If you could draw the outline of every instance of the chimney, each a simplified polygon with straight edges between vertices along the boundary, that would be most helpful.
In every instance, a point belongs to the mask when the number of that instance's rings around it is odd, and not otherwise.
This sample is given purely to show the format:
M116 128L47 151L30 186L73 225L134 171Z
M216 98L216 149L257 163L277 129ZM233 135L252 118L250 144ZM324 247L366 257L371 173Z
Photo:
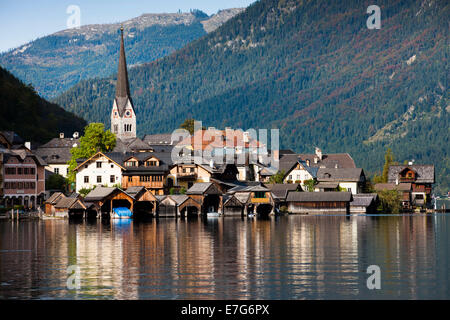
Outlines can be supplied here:
M320 160L322 160L322 152L320 148L316 147L315 149L315 153Z
M25 142L25 144L24 144L27 149L31 150L31 142Z
M64 137L64 133L60 133L59 136L60 139L63 139Z

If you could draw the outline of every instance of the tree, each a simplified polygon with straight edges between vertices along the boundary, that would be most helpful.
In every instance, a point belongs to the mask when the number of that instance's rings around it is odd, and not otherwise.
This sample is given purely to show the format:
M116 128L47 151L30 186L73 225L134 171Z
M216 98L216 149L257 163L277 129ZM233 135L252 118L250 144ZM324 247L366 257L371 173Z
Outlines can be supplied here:
M304 186L306 186L306 187L309 192L313 192L314 190L314 186L316 185L316 181L313 179L308 179L310 180L305 180L304 182Z
M46 185L46 190L55 190L64 191L66 186L66 179L62 176L58 174L53 174L49 176L45 183Z
M69 168L68 180L70 183L75 182L75 178L76 174L73 170L78 166L76 160L82 158L88 158L97 153L98 152L109 152L113 150L116 144L116 136L108 130L105 131L104 124L100 123L91 123L84 128L85 133L84 136L80 137L80 145L70 150L72 156L70 161L68 162Z
M188 118L190 119L186 119L180 126L181 129L185 129L186 130L192 135L193 135L195 128L194 129L194 124L196 120L192 118ZM204 125L203 127L202 125L202 129L205 129Z
M388 175L389 167L394 161L394 157L390 148L389 147L386 151L385 156L385 163L383 168L382 177L382 181L385 183L389 182L388 181Z
M380 200L380 209L381 209L383 213L390 213L397 214L400 212L401 208L401 198L400 193L396 190L383 190L378 192L378 196Z
M278 172L270 177L269 179L269 183L272 184L282 184L285 175L285 171L283 170L279 172Z

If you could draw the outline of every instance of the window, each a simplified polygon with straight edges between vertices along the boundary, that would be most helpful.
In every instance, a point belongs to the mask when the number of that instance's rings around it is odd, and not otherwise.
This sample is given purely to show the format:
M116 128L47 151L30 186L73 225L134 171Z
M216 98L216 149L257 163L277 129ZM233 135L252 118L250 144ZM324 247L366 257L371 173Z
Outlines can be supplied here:
M114 165L112 163L111 166L112 170L114 167Z
M55 168L54 171L55 174L59 174L59 168Z
M132 180L133 177L132 176L128 176L128 182L132 182L133 178Z
M6 169L5 167L5 173L8 174L12 175L16 174L16 168L11 168L7 167Z
M66 171L66 175L70 174L69 173L69 168L67 168Z
M88 167L87 163L84 167L84 168L88 168Z
M140 176L140 182L150 182L151 180L151 176Z
M114 183L115 181L115 177L116 176L112 175L110 177L110 183Z
M34 175L35 173L35 168L30 168L30 174Z
M96 162L96 168L101 168L102 166L102 162Z
M135 161L127 161L126 163L125 161L125 166L129 167L133 167L137 165L137 162Z
M102 177L101 176L97 176L97 183L102 183Z
M263 191L256 191L255 194L255 198L265 198L265 192Z
M118 133L118 126L116 123L114 126L114 133ZM117 116L117 111L116 114Z
M147 161L146 164L146 166L157 166L157 162L155 161Z
M89 176L84 176L84 183L89 183Z
M17 168L17 174L19 175L23 174L22 168Z

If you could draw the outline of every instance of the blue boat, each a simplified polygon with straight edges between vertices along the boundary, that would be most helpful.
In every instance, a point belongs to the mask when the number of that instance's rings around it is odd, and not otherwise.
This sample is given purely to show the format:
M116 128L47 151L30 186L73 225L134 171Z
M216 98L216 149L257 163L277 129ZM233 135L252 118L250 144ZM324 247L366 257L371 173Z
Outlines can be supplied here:
M132 213L129 208L123 207L119 207L117 208L113 208L113 214L111 218L116 219L129 219L132 217Z

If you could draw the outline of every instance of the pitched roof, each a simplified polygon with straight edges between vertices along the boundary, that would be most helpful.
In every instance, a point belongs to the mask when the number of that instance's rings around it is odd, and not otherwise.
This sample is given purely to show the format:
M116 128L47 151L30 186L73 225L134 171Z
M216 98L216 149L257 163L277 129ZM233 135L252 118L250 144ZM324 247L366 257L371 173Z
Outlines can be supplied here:
M129 187L125 190L127 194L128 194L134 197L138 194L144 189L145 191L145 187L141 186L131 186L133 187Z
M71 160L71 155L70 151L72 147L66 148L46 148L40 147L34 151L36 155L40 156L46 163L51 164L67 164L67 162Z
M38 147L40 148L37 149L46 148L67 148L71 149L74 145L75 144L79 145L79 139L71 138L54 138L52 139L46 143Z
M61 192L55 192L47 199L46 203L53 204L53 205L57 203L61 198L65 198L65 195Z
M177 203L177 205L181 205L182 204L187 200L189 199L189 197L185 195L171 195L167 196L169 197Z
M173 143L172 138L172 134L168 133L169 134L154 134L150 135L150 134L145 135L143 141L148 144L151 145L172 145Z
M412 186L411 183L399 183L398 185L394 183L378 183L374 185L375 190L391 190L406 191L410 191L412 190Z
M270 190L274 198L282 199L286 199L287 196L289 192L296 191L299 187L301 191L301 189L299 184L273 184L269 185L270 184L266 185Z
M338 187L339 183L337 182L319 182L318 184L313 187L320 189L323 188L330 188L334 189Z
M85 200L85 201L90 202L95 201L102 200L118 190L129 196L134 199L134 197L123 190L119 188L113 187L97 187L94 189L86 195Z
M8 141L11 145L21 145L25 143L25 140L16 133L13 131L0 131L0 132Z
M352 199L352 192L289 192L287 199L288 202L334 202L338 201L339 202L350 202Z
M435 183L435 170L434 165L390 165L388 173L388 182L391 183L395 182L398 177L399 173L405 169L405 168L409 168L416 172L416 181L414 182L421 183Z
M358 182L364 175L364 171L360 168L319 168L317 174L317 180L320 182L325 181L329 182L334 181L345 181Z
M306 163L309 162L309 168L318 168L322 167L327 168L336 168L336 166L339 168L356 168L354 161L351 156L347 153L336 153L334 154L323 154L321 159L315 154L280 154L279 165L280 163L279 170L280 172L284 170L287 174L300 159Z
M235 193L234 196L240 203L245 204L247 203L250 197L251 193L249 192L237 192L239 193Z
M76 198L62 198L55 204L55 208L63 209L67 208L68 209L73 207L79 200ZM75 207L78 208L85 209L85 207L79 205Z
M192 187L187 190L186 194L204 194L212 185L213 187L213 183L209 182L198 182L200 183L195 183Z
M356 194L354 195L353 196L353 200L350 202L350 206L360 206L367 207L371 205L376 199L376 193L375 195L371 194Z

